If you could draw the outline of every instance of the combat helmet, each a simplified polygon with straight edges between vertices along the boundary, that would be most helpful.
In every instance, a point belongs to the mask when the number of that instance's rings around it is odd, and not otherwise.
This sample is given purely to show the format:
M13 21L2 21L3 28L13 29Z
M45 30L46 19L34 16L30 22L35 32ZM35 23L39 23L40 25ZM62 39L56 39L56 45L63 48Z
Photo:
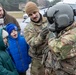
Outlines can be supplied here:
M47 10L47 14L48 24L49 22L48 26L49 30L53 31L54 32L63 30L65 28L70 25L74 22L74 16L73 9L70 5L63 3L57 3L57 4L51 7Z

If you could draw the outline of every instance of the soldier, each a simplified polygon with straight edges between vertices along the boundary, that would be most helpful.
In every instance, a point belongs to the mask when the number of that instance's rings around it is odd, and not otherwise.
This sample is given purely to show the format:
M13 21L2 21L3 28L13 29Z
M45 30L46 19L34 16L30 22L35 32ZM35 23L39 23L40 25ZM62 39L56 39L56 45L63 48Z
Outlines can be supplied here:
M53 32L54 36L52 37L51 38L49 34L49 39L48 43L50 50L50 55L48 52L48 56L46 61L47 61L49 65L49 69L51 66L55 72L56 75L76 75L76 22L74 22L74 15L72 7L71 7L67 4L59 3L61 4L57 4L49 8L47 12L47 18L49 23L48 26L49 30ZM47 59L50 57L50 60ZM48 66L47 64L46 66Z
M30 2L26 3L25 7L25 11L28 15L29 16L31 21L26 27L24 31L24 33L26 40L30 46L30 48L29 53L32 58L31 69L31 75L44 75L45 74L45 70L43 65L41 64L43 52L47 49L48 51L48 48L47 43L48 45L47 41L48 37L47 39L48 30L46 26L47 26L47 21L46 17L43 17L39 12L39 10L37 6L34 2L28 1Z

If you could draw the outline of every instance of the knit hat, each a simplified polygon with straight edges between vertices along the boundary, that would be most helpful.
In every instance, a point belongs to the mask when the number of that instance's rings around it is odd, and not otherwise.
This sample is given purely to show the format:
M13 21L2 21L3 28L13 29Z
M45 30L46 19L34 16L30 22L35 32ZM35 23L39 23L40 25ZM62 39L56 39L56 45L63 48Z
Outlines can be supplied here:
M6 30L9 34L10 35L12 31L13 30L17 30L17 26L15 24L11 23L10 23L6 25Z
M28 15L33 12L35 11L39 11L38 7L37 6L34 2L30 1L27 3L26 3L25 7L25 11Z
M2 37L4 38L8 36L8 32L4 30L2 32Z

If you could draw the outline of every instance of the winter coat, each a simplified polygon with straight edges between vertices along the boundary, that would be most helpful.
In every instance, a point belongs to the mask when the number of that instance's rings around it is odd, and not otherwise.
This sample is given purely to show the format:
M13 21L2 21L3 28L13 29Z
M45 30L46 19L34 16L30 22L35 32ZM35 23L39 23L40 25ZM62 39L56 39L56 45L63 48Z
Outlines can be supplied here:
M3 41L2 34L2 29L0 29L0 75L19 75L12 60L8 53L7 51L6 53L6 47Z
M15 39L13 38L9 35L8 41L9 43L9 52L12 57L13 60L19 73L21 73L25 72L28 68L31 61L31 58L28 54L29 46L26 41L24 37L22 35L21 37L19 33L18 36L19 37Z
M53 71L58 70L59 73L61 72L61 70L65 72L66 73L68 73L65 75L75 75L76 73L76 22L73 23L73 24L67 27L58 34L58 38L52 37L54 38L49 38L48 43L50 50L51 50L49 55L48 56L47 61L49 65L49 67L51 67L55 70ZM59 74L57 74L57 75L61 75ZM60 69L60 72L59 71Z
M17 25L19 32L21 29L16 19L10 15L8 14L7 13L4 9L4 24L7 25L9 23L15 23L13 24Z
M45 28L47 25L47 21L46 17L42 17L42 19L39 23L35 23L31 21L25 28L24 31L24 35L27 41L30 46L29 55L30 53L31 57L42 59L43 52L48 49L47 44L47 37L45 40L41 38L43 37L40 36L40 34L43 28Z

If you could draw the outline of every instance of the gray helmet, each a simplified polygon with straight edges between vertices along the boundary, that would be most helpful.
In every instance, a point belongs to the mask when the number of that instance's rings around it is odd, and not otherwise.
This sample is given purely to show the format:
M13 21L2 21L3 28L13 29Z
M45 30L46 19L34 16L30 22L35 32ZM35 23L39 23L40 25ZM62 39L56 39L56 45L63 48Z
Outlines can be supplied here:
M61 31L62 30L73 23L74 21L74 15L72 7L70 5L62 3L59 3L51 7L47 10L47 17L49 24L48 23L49 30L54 31L52 32L56 31L54 32L58 31Z

